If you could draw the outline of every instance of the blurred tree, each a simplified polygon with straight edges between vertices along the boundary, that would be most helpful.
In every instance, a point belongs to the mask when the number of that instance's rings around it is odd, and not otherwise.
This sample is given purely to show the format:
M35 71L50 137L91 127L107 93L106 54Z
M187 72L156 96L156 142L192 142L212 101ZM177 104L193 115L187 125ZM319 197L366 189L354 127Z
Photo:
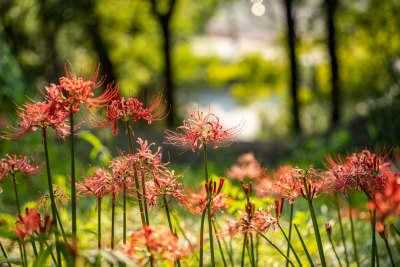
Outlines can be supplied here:
M165 85L167 102L170 106L170 113L167 119L168 126L172 127L175 123L175 110L174 91L173 70L171 64L171 33L170 24L171 18L174 12L176 4L176 0L170 0L166 5L163 0L164 8L159 4L157 0L150 0L151 4L151 9L153 14L157 19L161 27L162 31L163 40L164 68L164 81Z
M293 131L296 135L301 133L301 127L299 117L299 112L298 89L298 79L296 51L296 42L295 21L293 13L294 13L293 6L293 0L284 0L284 5L286 17L287 29L287 41L290 63L290 69L291 77L290 84L291 106L293 123L292 128L293 126Z
M336 38L335 19L335 15L338 2L337 0L325 0L326 18L326 25L328 33L328 48L330 57L331 73L331 93L332 105L331 126L337 124L340 118L340 96L339 79L338 62L336 52Z

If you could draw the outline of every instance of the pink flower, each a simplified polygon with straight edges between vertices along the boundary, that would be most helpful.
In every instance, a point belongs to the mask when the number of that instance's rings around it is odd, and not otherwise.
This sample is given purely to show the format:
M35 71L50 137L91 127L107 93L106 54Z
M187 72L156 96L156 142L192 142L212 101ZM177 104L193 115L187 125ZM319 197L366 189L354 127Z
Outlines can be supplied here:
M22 156L18 157L14 154L10 155L6 154L5 158L1 159L0 162L0 181L2 181L10 174L14 174L18 173L29 174L33 175L39 173L39 172L41 168L40 166L35 166L30 163L28 158L26 156Z
M98 109L105 106L118 95L118 87L113 84L108 85L104 92L100 95L94 98L94 90L98 88L104 83L104 79L97 80L99 71L99 65L93 69L89 76L87 78L86 76L85 70L81 78L77 76L70 62L68 61L71 71L68 71L67 65L65 65L65 70L66 76L59 79L59 86L52 86L50 91L56 91L52 92L47 91L50 97L55 96L61 97L65 95L60 101L69 105L73 105L73 113L77 113L81 104L85 105L88 109Z
M235 236L239 232L244 234L249 233L257 233L257 231L264 233L272 227L274 228L278 223L278 220L273 217L271 213L272 206L269 206L266 212L260 208L258 211L256 211L249 214L253 214L250 217L248 212L242 211L238 211L240 216L241 217L237 219L233 218L228 218L227 225L225 229L226 234L231 236Z
M192 107L190 115L188 114L190 118L183 121L183 125L176 129L184 133L178 133L167 130L165 131L167 135L166 138L167 139L166 143L178 146L184 146L189 143L193 152L198 147L200 148L202 144L207 144L211 143L214 144L214 150L220 146L228 146L233 143L235 139L241 131L240 124L238 126L225 130L223 130L218 117L212 113L205 114L194 107Z
M104 169L98 168L92 175L91 177L83 176L84 180L77 183L76 186L78 192L78 196L81 196L80 195L85 197L89 195L92 195L98 198L101 198L107 194L109 190L109 186L111 183L111 178L112 180L111 174L105 171Z
M57 102L35 102L29 99L23 106L24 107L17 106L17 114L21 121L16 128L8 124L8 127L11 132L4 132L5 134L3 137L7 139L19 139L22 135L39 130L46 128L51 127L55 130L58 137L64 139L69 135L69 124L65 114L67 114L64 110L57 107Z
M383 175L386 169L390 168L391 164L385 160L387 156L383 154L379 155L374 154L367 150L364 150L360 153L354 153L345 159L343 159L340 155L335 159L328 157L326 165L331 176L331 181L327 186L327 192L335 192L342 191L344 196L347 197L346 190L362 190L369 196L371 196L377 192L382 191L385 187L387 180L387 176Z
M118 95L115 100L112 100L108 106L107 104L107 120L106 124L113 124L113 134L117 136L118 128L118 120L127 121L131 120L134 121L141 119L147 120L149 124L153 121L161 120L165 117L164 113L166 106L165 102L162 102L162 95L161 93L153 97L152 97L148 104L147 108L143 107L143 103L136 99L132 98L122 98Z
M262 169L259 162L255 159L253 152L249 152L240 156L237 160L235 165L232 166L227 172L227 176L232 179L236 179L241 180L245 178L251 179L255 179L260 177L262 173Z
M171 233L170 229L166 227L162 226L154 227L150 226L146 226L138 231L133 233L131 239L129 243L124 250L125 254L129 255L132 259L140 264L144 262L148 257L148 253L147 249L149 249L151 254L155 260L167 260L171 261L180 260L192 253L192 249L187 249L182 246L179 241L178 237Z

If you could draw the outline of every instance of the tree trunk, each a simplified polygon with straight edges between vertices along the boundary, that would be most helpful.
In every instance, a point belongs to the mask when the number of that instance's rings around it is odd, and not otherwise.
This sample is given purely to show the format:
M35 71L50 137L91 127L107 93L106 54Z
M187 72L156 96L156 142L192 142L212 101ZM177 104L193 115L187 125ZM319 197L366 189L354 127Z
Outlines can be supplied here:
M327 13L326 21L327 25L328 33L328 46L331 64L331 81L332 87L331 91L332 103L332 108L331 127L335 125L339 121L340 117L340 93L339 82L338 65L336 52L335 29L334 19L335 15L336 8L338 3L337 0L325 0L325 6Z
M288 37L288 43L290 63L291 83L290 91L291 99L291 107L293 123L292 128L293 126L293 132L297 135L301 133L301 130L299 116L299 112L298 89L298 75L297 70L296 47L295 22L293 17L292 4L292 0L284 0L285 9L286 13L287 29Z

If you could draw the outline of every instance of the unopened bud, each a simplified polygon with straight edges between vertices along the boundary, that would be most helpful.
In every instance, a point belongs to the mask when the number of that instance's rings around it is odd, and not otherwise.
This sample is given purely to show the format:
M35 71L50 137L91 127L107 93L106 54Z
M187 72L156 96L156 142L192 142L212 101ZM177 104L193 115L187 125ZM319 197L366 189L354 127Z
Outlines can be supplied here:
M332 226L328 223L326 223L325 226L328 236L330 237L332 233Z

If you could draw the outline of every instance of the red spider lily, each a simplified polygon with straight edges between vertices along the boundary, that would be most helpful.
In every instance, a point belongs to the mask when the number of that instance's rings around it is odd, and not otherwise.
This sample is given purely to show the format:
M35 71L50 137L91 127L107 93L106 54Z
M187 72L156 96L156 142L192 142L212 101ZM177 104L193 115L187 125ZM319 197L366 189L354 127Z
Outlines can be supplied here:
M85 197L91 195L92 195L98 198L102 198L104 196L108 193L109 186L111 183L111 178L112 180L111 174L105 171L104 169L98 168L92 175L91 177L85 176L83 178L84 180L77 183L76 186L78 192L78 196L82 196Z
M392 166L389 162L385 161L387 156L384 154L377 155L372 153L368 150L364 150L360 153L354 153L345 160L339 155L335 160L331 156L327 158L327 163L325 164L329 171L332 181L328 184L326 188L328 192L335 192L342 191L345 198L347 199L346 190L362 190L370 197L375 193L383 190L387 182L387 178L384 174L385 170Z
M24 156L20 156L18 157L14 154L10 155L6 154L4 158L0 160L0 182L4 180L9 174L13 174L20 173L33 175L39 173L41 166L35 166L31 163L29 161L28 157Z
M156 144L154 143L150 143L146 140L144 140L144 141L140 138L139 137L137 142L139 145L139 149L138 147L136 154L135 152L134 158L140 163L141 167L143 167L150 172L157 171L163 171L169 163L162 163L162 158L161 147L158 147L156 152L154 154L151 150L151 147Z
M102 95L95 97L93 91L101 86L104 82L104 78L98 80L99 66L93 68L93 70L87 78L85 71L81 77L77 76L70 62L68 61L71 71L68 71L67 64L65 67L66 76L59 79L59 86L52 87L53 90L59 90L62 92L54 92L50 95L64 96L63 99L58 99L62 102L73 106L72 113L77 113L81 104L85 105L88 109L98 109L105 106L118 95L118 87L113 84L109 84Z
M183 184L176 181L179 178L184 176L182 175L175 175L173 170L171 171L168 170L161 174L154 176L154 180L146 182L146 196L147 202L149 206L157 206L157 198L161 197L165 198L168 204L171 199L175 199L180 206L185 206L184 200L186 196L183 193Z
M54 193L53 194L56 202L63 206L67 202L70 200L70 195L66 194L64 190L58 185L53 184L53 189ZM47 194L42 194L38 202L38 205L43 204L45 210L47 210L47 205L49 200L50 202L50 196Z
M140 119L144 119L148 121L149 125L153 121L160 120L164 119L166 115L164 115L166 106L166 102L162 102L162 94L161 93L151 98L146 109L143 104L139 100L132 98L122 98L118 95L114 101L113 99L107 107L107 119L106 124L112 124L113 132L114 135L117 135L118 129L118 120L127 121L131 120L136 121Z
M66 117L67 113L62 109L58 107L56 102L35 102L30 99L23 105L23 107L17 106L17 114L21 121L16 128L10 125L7 126L11 132L5 132L5 136L2 138L11 139L20 139L22 135L39 130L46 128L51 127L55 130L58 137L64 139L69 135L69 125L68 120Z
M227 172L227 176L232 179L236 179L241 180L245 178L254 179L256 179L260 177L262 173L262 169L259 162L255 159L253 152L249 152L240 156L237 160L236 164L231 167Z
M129 255L133 260L140 264L144 262L148 257L148 249L155 260L169 260L171 261L180 260L184 258L194 251L194 250L185 248L179 243L179 238L172 233L169 228L162 226L154 227L150 226L146 226L138 231L133 233L131 239L129 243L124 249L125 254Z
M227 225L224 230L227 235L234 236L239 232L244 234L249 233L257 233L257 231L264 233L271 228L275 229L275 225L278 225L278 220L271 215L272 206L268 206L267 212L261 209L261 208L257 211L253 211L250 217L247 211L238 211L240 218L237 219L233 218L227 218Z
M235 138L238 136L241 131L240 124L238 126L225 130L223 130L218 117L212 113L203 114L198 108L192 107L190 114L186 114L191 118L183 121L183 126L176 128L184 133L179 133L167 130L165 131L167 140L165 143L177 146L184 146L190 142L190 148L194 151L203 144L207 144L211 143L214 144L214 150L220 146L228 146L233 143Z
M260 178L260 183L257 188L260 195L264 196L273 194L289 200L290 203L293 204L295 198L301 196L300 189L303 183L297 176L293 176L293 168L289 166L284 166L273 172L272 174L267 172L266 170L263 171L262 178Z
M208 203L207 196L207 191L205 187L197 194L193 193L191 193L187 194L186 203L186 205L190 212L197 215L203 214L202 213L206 207L207 201ZM223 193L219 193L216 195L212 196L212 199L210 203L211 211L211 215L213 216L216 211L219 211L223 213L228 208L227 199L227 195ZM208 212L208 210L205 211Z
M20 213L18 216L19 219L16 222L15 232L16 232L20 240L23 240L27 236L32 236L38 228L41 235L42 234L49 234L53 224L53 222L47 214L44 221L41 220L40 214L38 210L26 208L25 213L25 218Z
M387 183L386 187L383 191L375 193L372 200L370 200L367 204L368 209L372 210L377 209L378 213L379 220L376 227L378 232L383 232L384 228L384 223L386 219L392 216L400 216L400 173L398 172L395 173L388 170L385 170L382 175L386 176Z

